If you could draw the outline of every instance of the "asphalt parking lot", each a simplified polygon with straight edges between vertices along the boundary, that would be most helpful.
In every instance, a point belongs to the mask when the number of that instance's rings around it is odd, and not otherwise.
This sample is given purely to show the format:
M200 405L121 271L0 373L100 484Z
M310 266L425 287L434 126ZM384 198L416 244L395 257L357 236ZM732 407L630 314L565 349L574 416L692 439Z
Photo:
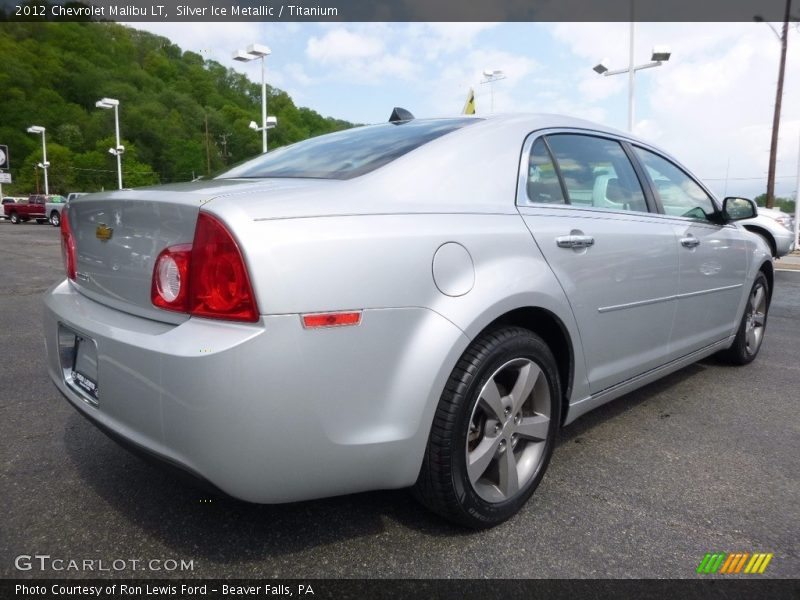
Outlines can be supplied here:
M767 576L787 578L800 576L800 415L800 272L778 272L766 339L758 360L748 367L731 368L709 360L696 364L588 414L564 430L547 475L533 499L514 519L490 531L472 532L452 527L418 506L406 490L385 491L289 505L257 506L208 496L124 451L77 414L58 394L46 375L41 326L42 294L63 276L58 231L49 225L0 223L0 499L0 577L90 577L96 572L16 571L14 557L44 553L62 559L193 560L193 569L180 575L192 577L443 577L447 578L588 577L690 578L706 552L772 552ZM121 570L116 576L164 577L168 573Z

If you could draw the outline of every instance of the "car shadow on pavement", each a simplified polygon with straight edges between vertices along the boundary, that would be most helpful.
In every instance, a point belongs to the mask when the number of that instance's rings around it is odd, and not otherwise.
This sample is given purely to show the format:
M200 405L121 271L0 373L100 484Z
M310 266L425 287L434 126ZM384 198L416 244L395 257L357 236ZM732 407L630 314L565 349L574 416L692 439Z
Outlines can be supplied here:
M715 365L714 359L707 359L701 362L692 364L645 386L609 402L580 417L575 421L562 429L559 436L556 452L560 446L576 439L599 425L615 418L619 415L654 398L663 392L667 392L678 383L703 372L706 364L710 366ZM707 363L706 360L713 361Z
M221 563L233 563L289 554L349 539L379 535L387 529L387 520L398 522L425 533L455 535L468 533L431 514L415 501L408 490L378 491L289 504L259 505L209 493L163 469L142 460L119 446L76 413L68 417L64 437L67 454L81 481L117 514L110 518L126 520L140 530L140 535L153 538L176 551Z
M346 540L377 535L396 525L430 536L469 536L479 533L455 526L430 513L415 501L408 490L378 491L282 505L258 505L210 494L137 457L120 447L76 413L68 418L64 438L67 453L80 479L117 513L111 518L121 518L137 527L142 535L153 538L176 551L224 564L276 557ZM702 372L705 366L695 364L596 409L562 430L558 445L570 443L600 425L668 390L678 382Z

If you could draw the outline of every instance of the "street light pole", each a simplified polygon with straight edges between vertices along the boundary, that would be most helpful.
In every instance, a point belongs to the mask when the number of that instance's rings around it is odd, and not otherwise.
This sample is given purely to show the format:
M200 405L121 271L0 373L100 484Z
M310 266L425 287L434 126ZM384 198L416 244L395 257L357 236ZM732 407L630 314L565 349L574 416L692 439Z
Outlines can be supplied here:
M800 250L800 133L798 137L799 142L798 147L797 170L795 200L794 223L794 229L795 249Z
M233 53L233 59L242 62L249 62L260 58L261 62L262 112L261 127L256 129L262 131L262 153L267 153L268 149L267 140L268 142L267 131L269 128L267 114L267 94L265 74L265 65L266 57L271 54L271 49L264 45L254 43L249 45L246 50L239 50Z
M632 17L630 24L629 57L628 77L629 89L629 97L628 101L629 106L628 117L628 130L632 133L634 124L635 80L634 55L635 23ZM631 12L633 12L633 1L631 4Z
M262 98L262 147L263 153L267 153L268 149L267 142L267 129L266 125L267 117L267 97L266 92L265 69L265 56L261 56L261 76L262 92L261 90Z
M42 168L44 173L44 179L45 195L49 195L48 174L49 162L47 161L46 148L46 129L43 127L34 125L27 128L27 132L41 135L42 139L43 161L38 166Z
M490 87L490 114L493 114L494 110L494 98L493 91L495 82L506 78L506 77L502 70L484 70L483 73L485 79L480 82L482 84L488 83Z
M113 108L115 119L115 128L116 144L115 148L108 149L111 154L116 156L118 176L118 189L123 189L121 161L121 157L124 152L124 146L121 146L119 120L119 100L111 98L103 98L96 102L96 107L103 109L109 109Z
M121 153L118 151L121 144L120 139L119 116L119 103L114 104L115 126L116 148L117 149L116 156L118 175L118 189L123 189L121 161Z
M667 47L661 46L657 46L653 48L651 56L651 62L638 65L634 64L635 23L633 20L633 7L630 25L629 42L629 65L626 69L610 70L607 64L609 59L604 59L592 69L600 75L609 76L626 73L628 74L628 130L632 132L634 127L635 118L635 73L640 70L661 66L671 58L671 52Z
M46 129L42 128L42 139L43 159L42 166L43 164L44 179L45 195L49 195L49 185L48 178L49 162L47 161L46 148L46 135L45 130Z

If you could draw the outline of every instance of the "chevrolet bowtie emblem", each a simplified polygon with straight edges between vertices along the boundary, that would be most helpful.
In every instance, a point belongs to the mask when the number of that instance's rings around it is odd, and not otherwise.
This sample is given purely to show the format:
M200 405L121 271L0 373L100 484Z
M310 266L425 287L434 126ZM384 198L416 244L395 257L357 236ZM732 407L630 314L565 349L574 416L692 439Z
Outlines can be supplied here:
M113 229L102 223L97 226L96 231L96 238L102 241L107 241L111 239L113 233Z

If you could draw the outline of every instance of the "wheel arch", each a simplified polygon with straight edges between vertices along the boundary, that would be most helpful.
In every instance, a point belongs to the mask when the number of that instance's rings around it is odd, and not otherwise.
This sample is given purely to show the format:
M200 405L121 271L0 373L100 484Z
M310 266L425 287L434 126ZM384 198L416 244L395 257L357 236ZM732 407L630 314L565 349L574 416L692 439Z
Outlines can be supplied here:
M767 279L768 285L768 299L770 303L771 301L774 284L774 267L771 261L764 261L758 270L763 273Z
M527 329L540 336L548 346L556 359L562 393L562 405L561 418L563 423L568 411L575 375L575 348L566 326L558 316L545 308L533 306L527 306L512 309L497 317L482 329L478 335L502 326L518 326Z
M776 243L771 233L762 227L747 224L743 226L746 230L756 234L764 238L768 245L770 249L771 256L776 256L777 252L777 248Z

